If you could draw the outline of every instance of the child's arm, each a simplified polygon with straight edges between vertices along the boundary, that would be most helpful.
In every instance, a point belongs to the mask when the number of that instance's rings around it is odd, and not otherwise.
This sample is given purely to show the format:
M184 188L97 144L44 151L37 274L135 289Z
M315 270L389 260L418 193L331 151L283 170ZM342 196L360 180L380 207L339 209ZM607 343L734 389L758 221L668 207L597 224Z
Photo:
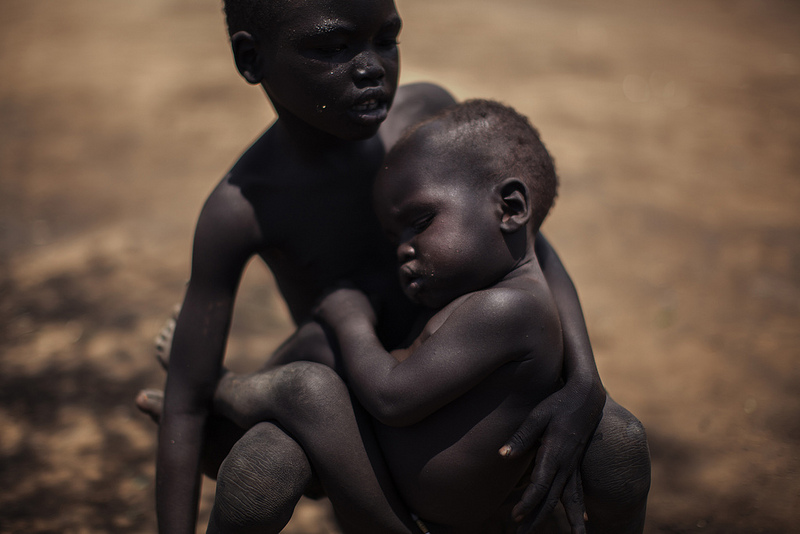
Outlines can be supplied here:
M340 346L343 366L349 385L370 414L385 424L393 426L406 426L419 421L473 388L501 365L540 350L552 350L554 344L560 345L560 331L555 320L555 309L549 315L542 304L531 293L508 289L495 289L477 292L460 298L439 314L449 314L430 336L414 343L407 357L399 361L383 347L375 332L375 316L366 297L360 291L345 289L334 292L322 302L316 313L334 330ZM552 324L555 328L532 329L530 319L538 314L540 325ZM560 368L560 361L555 361L553 369Z
M231 205L231 196L222 184L209 198L199 219L195 234L191 278L177 323L170 356L164 408L159 431L156 496L159 531L163 533L194 533L201 476L199 468L205 428L210 409L212 396L221 368L237 287L245 265L252 254L253 229L240 205Z
M513 512L515 517L522 518L535 510L536 514L528 520L532 525L547 516L561 498L568 510L573 527L579 520L582 524L583 506L578 483L581 457L601 417L606 395L594 359L582 311L575 287L555 252L540 232L535 243L537 255L558 309L564 336L564 387L540 403L531 413L528 419L511 438L502 450L502 454L512 457L523 453L541 441L530 485Z

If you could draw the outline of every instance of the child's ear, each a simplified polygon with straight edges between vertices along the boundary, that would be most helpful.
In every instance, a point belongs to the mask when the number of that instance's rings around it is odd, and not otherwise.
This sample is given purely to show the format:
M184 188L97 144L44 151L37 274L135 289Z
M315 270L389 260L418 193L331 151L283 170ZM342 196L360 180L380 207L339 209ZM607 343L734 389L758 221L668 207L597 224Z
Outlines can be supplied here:
M248 32L244 31L240 31L233 34L230 39L235 62L238 70L244 79L249 83L255 85L260 84L264 77L264 69L255 38Z
M530 202L530 193L528 187L520 180L516 178L508 178L498 184L497 191L500 198L502 213L500 223L501 230L506 233L512 233L527 225L531 217Z

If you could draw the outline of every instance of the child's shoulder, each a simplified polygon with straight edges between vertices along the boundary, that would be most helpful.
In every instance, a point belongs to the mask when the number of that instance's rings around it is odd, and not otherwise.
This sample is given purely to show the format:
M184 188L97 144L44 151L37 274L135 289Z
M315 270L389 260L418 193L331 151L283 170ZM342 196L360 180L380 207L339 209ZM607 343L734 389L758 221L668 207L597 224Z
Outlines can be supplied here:
M397 91L389 114L385 122L380 129L380 135L387 149L392 147L407 128L434 115L445 108L457 103L454 97L444 88L436 84L425 82L418 82L400 86Z
M280 209L269 209L269 204L273 203L278 207L285 204L277 193L280 189L274 185L281 180L280 163L271 164L269 141L263 136L242 154L240 158L217 184L206 199L197 224L196 234L198 238L216 242L222 241L231 246L252 252L263 247L269 236L264 233L275 226L271 218L279 220L280 216L272 214Z

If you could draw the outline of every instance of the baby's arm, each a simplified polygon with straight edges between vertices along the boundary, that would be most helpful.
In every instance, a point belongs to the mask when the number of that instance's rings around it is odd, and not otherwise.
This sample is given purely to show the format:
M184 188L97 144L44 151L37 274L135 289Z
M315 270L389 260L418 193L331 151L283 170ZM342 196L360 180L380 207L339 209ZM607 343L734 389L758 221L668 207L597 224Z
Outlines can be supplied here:
M345 289L334 292L324 300L318 309L318 314L334 331L340 346L344 371L350 386L368 412L386 425L405 426L419 421L473 388L501 365L560 344L560 332L558 328L531 329L531 317L538 316L539 324L547 325L548 317L554 321L555 313L548 314L541 302L530 293L511 289L494 289L481 291L462 297L441 311L436 317L447 316L429 337L421 337L412 345L406 358L399 361L382 346L375 332L375 317L365 296L356 290Z
M564 387L540 403L503 449L503 454L513 456L524 453L541 440L531 484L514 510L515 517L521 518L534 512L527 521L533 526L546 517L562 496L572 525L582 525L583 508L578 479L581 457L601 417L606 395L594 359L582 311L575 287L555 252L540 232L536 239L536 253L557 306L562 326L564 339Z
M255 228L248 220L246 207L231 203L237 191L223 182L209 198L199 219L195 234L191 277L174 335L165 394L165 404L160 426L157 465L157 511L159 531L163 533L194 533L200 484L200 461L202 444L214 390L220 371L231 318L235 295L242 272L254 249L253 245L256 241Z

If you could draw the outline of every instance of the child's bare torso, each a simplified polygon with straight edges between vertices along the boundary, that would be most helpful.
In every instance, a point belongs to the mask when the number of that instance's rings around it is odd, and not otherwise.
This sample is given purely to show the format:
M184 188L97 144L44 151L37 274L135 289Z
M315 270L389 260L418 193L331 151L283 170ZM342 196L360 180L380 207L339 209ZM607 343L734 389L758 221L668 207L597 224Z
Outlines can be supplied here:
M220 211L236 213L236 223L227 230L252 236L242 242L242 254L259 255L271 270L295 321L299 323L309 318L312 307L324 291L343 279L352 279L365 283L377 277L395 282L392 274L392 257L386 254L388 250L373 212L371 196L372 181L385 152L377 136L345 151L319 155L317 160L300 157L279 141L272 129L263 135L242 157L213 193L227 208Z
M401 295L394 270L395 260L393 251L383 236L373 211L372 186L386 151L401 131L448 103L449 96L440 88L423 84L414 84L399 87L395 104L377 135L369 139L314 148L286 136L277 122L244 153L209 198L221 204L220 213L236 213L234 224L222 224L225 231L248 235L249 239L240 239L243 256L259 255L269 267L296 323L300 323L310 318L312 308L323 292L345 279L354 281L367 292L383 294L394 300Z

